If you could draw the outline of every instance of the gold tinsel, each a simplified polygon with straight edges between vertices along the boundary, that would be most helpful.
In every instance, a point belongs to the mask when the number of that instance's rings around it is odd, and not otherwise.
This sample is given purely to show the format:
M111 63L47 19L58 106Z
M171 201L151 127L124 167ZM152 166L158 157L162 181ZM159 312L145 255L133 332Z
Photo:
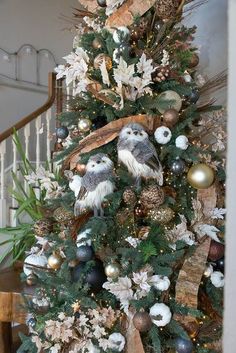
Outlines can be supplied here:
M63 207L59 207L53 212L53 216L58 223L63 223L71 221L74 217L73 213L69 211Z
M41 219L37 221L34 224L33 228L35 235L42 237L47 235L52 232L53 228L53 224L51 220L49 219Z
M162 224L166 224L168 223L174 218L175 214L173 210L167 206L161 206L158 208L149 210L147 216L150 219L155 222Z

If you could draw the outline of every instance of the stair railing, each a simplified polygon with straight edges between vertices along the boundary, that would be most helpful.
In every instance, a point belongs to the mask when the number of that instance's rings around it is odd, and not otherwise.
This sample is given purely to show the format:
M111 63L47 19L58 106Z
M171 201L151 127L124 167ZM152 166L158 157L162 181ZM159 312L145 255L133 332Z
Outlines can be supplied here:
M20 120L11 127L2 133L0 133L0 227L5 227L6 225L15 226L16 224L16 218L15 216L18 204L15 199L10 197L7 191L10 186L13 190L17 187L12 179L11 173L7 173L9 170L17 174L18 166L20 162L15 143L14 144L13 137L14 131L17 131L21 143L25 152L26 158L34 163L37 169L40 165L40 164L47 161L52 169L52 163L51 163L53 147L54 142L52 138L53 134L57 125L56 115L62 111L63 92L62 81L56 81L56 77L54 73L49 73L48 90L48 98L44 105L37 109L32 113ZM24 187L27 191L27 183L24 181ZM10 210L8 214L8 209Z

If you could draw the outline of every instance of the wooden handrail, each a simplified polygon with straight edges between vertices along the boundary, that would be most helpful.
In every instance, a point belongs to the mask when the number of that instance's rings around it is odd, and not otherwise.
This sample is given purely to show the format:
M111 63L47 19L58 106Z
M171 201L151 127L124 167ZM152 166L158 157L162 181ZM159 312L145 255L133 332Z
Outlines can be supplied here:
M16 131L22 128L29 123L48 110L53 104L55 100L56 94L56 88L55 90L56 84L56 74L54 73L49 73L48 78L48 98L44 105L43 105L27 116L0 134L0 143L6 139L13 134L16 129Z

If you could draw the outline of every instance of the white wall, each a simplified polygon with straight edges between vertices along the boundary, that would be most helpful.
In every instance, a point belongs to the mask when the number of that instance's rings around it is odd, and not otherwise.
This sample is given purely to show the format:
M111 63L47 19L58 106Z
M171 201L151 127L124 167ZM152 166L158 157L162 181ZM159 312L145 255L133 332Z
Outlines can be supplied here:
M22 44L31 44L35 46L37 50L44 48L50 49L55 56L57 62L61 62L63 56L71 50L73 34L67 29L71 26L59 17L63 14L71 17L72 11L72 7L78 6L78 0L0 0L0 47L10 52L16 52ZM27 85L30 91L5 86L14 83L9 80L5 80L0 75L0 132L11 126L14 122L30 113L35 109L43 104L47 97L46 91L40 93L33 91L34 86ZM21 56L23 63L20 70L21 77L30 80L34 80L35 72L33 66L34 55L26 54L24 51ZM53 69L54 63L50 60L42 56L41 79L41 83L47 84L47 73ZM8 62L4 61L2 52L0 50L0 73L12 75L13 71L13 58Z

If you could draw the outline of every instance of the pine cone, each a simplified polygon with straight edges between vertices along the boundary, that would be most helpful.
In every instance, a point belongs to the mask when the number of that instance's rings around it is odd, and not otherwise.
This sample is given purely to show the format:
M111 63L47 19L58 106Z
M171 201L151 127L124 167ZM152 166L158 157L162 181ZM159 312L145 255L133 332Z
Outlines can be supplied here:
M137 200L135 192L131 189L126 189L123 194L123 201L124 201L126 205L133 206L136 204Z
M33 229L36 236L42 237L47 235L53 231L53 222L49 219L41 219L37 221L36 221L33 226Z
M156 208L162 204L163 204L165 197L165 195L163 189L155 185L152 185L145 187L142 192L140 198L141 205L145 208L150 209Z
M67 222L69 223L74 217L73 213L69 211L63 207L59 207L53 212L53 216L58 223L63 223Z
M155 71L152 76L154 82L160 82L164 81L169 77L170 71L168 66L159 66Z
M157 13L159 17L160 18L164 20L165 19L170 19L176 16L176 13L178 9L180 2L179 0L159 0L157 4Z
M138 236L136 236L140 239L144 239L142 240L146 239L149 233L151 228L148 226L143 226L143 227L139 229L138 234Z

